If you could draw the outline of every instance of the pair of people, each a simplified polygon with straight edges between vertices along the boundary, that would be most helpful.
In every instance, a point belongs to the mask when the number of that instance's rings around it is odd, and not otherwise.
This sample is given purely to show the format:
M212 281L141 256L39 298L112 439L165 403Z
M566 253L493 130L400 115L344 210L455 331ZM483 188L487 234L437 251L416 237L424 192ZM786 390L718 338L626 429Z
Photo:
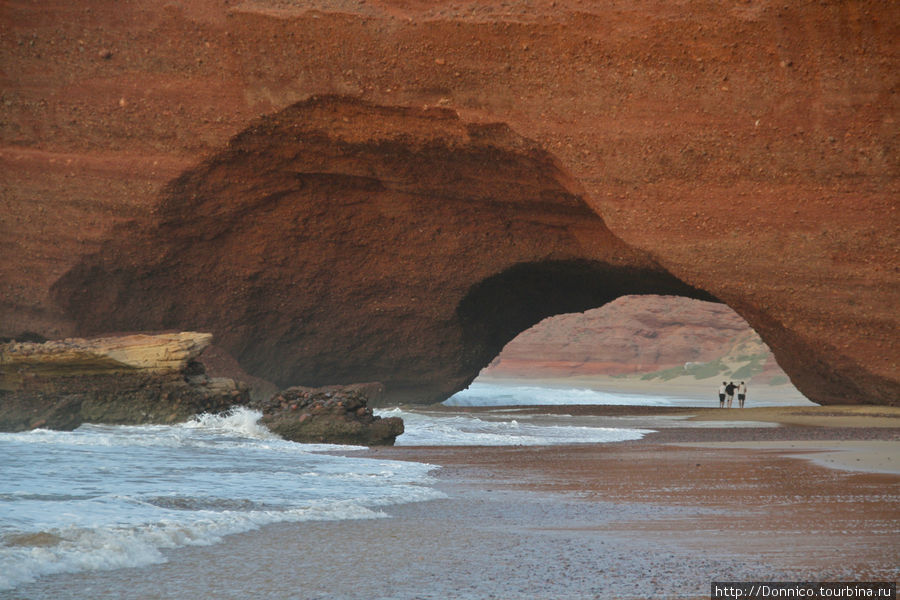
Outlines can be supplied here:
M747 388L745 381L741 381L739 385L736 385L733 381L726 383L724 380L719 388L719 394L720 408L725 407L727 401L727 407L731 408L735 391L737 391L739 407L743 409L746 398Z

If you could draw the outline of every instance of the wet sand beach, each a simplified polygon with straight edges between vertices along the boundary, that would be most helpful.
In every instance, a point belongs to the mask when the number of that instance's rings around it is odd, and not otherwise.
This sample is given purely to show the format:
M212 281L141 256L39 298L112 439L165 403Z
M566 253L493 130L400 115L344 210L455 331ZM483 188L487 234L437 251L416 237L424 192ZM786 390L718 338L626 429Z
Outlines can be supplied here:
M353 455L438 464L433 483L447 498L386 508L388 519L281 524L230 537L222 544L171 551L168 563L139 569L49 577L18 590L10 598L225 598L470 599L708 598L710 581L829 581L898 580L900 573L900 473L891 463L900 463L900 410L821 407L806 416L818 424L756 425L764 415L732 409L724 428L682 419L698 411L642 407L566 407L527 407L536 414L558 412L586 422L623 416L639 421L677 416L679 420L637 441L560 446L478 447L399 447L364 450ZM767 418L802 419L795 408L772 410ZM741 412L751 419L750 427L733 427Z
M761 420L781 423L779 427L669 427L638 440L611 444L560 447L484 448L468 454L456 449L396 449L376 451L400 459L408 452L420 460L446 466L441 477L451 477L453 472L482 474L484 484L496 488L560 493L589 502L613 503L616 514L614 521L584 527L601 532L620 532L630 538L669 544L691 551L692 559L736 558L742 565L773 569L759 578L773 582L781 572L793 579L822 580L898 579L900 570L900 409L881 407L806 407L746 410L750 423ZM651 407L569 407L559 409L569 414L639 416L694 414L697 420L707 420L707 412ZM708 579L742 578L742 569L732 573L707 570ZM656 590L664 595L682 596L691 592L670 587ZM711 411L721 420L731 411ZM709 591L695 590L700 598ZM728 415L733 424L740 416ZM630 513L641 506L640 516ZM551 407L532 408L535 413Z

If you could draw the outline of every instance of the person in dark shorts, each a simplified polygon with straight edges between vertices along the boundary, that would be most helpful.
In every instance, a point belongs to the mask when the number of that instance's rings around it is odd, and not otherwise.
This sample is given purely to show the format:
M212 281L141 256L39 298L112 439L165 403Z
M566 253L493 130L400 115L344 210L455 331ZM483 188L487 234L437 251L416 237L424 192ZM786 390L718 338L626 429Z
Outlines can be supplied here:
M725 388L727 407L731 409L735 390L737 387L732 380L727 384Z
M739 407L743 409L746 398L747 390L747 386L745 382L741 381L737 389L737 394Z
M725 391L726 389L726 383L727 382L723 381L718 390L719 396L719 407L722 408L724 407L726 395Z

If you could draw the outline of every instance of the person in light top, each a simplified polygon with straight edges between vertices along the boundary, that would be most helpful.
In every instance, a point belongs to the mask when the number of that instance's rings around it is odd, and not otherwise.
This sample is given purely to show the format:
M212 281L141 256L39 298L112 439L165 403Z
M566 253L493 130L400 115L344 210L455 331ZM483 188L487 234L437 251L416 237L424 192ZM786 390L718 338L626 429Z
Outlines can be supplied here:
M746 398L747 390L747 386L745 382L741 381L737 389L738 402L740 408L743 408Z
M724 380L719 387L718 393L719 395L719 407L723 409L725 404L726 390L726 383Z

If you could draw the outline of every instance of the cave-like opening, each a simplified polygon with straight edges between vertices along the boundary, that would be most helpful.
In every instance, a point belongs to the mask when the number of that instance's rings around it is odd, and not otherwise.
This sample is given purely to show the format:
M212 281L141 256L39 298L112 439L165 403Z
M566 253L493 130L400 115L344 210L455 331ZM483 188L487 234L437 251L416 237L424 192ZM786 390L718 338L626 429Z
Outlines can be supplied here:
M809 404L778 364L770 348L741 316L725 304L686 297L648 294L621 296L598 308L559 314L546 318L515 336L483 370L469 388L451 397L449 405L560 404L664 403L674 405L715 405L717 389L722 381L747 382L751 390L749 406Z
M603 306L621 297L652 294L672 295L711 301L716 300L704 292L693 288L662 271L627 267L617 267L604 262L581 260L522 263L474 285L459 304L456 316L464 350L459 366L462 378L469 377L459 389L469 383L482 368L490 364L506 345L518 335L547 318L556 315L581 312Z

